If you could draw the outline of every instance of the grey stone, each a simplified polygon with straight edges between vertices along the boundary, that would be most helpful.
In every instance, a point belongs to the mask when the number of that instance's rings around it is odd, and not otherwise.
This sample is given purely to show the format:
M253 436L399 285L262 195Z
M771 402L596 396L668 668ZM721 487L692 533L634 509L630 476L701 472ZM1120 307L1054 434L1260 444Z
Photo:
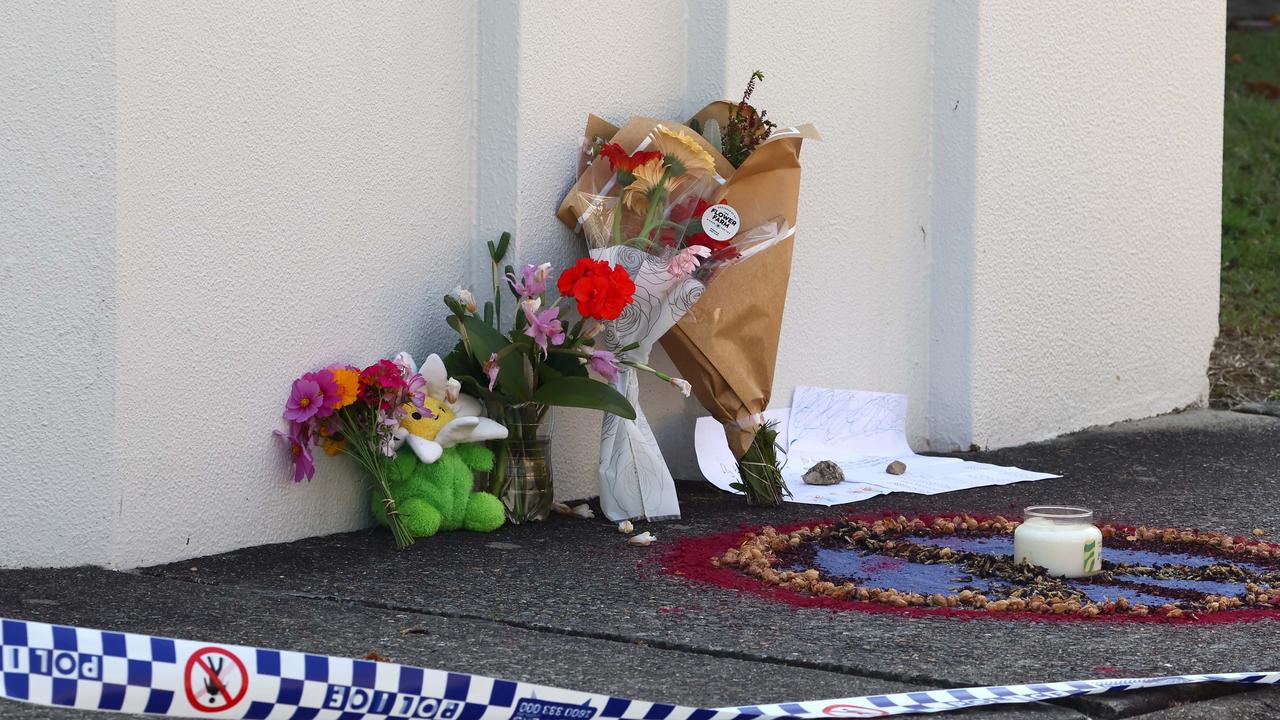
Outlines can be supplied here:
M803 481L807 484L821 486L834 485L844 481L844 475L842 469L835 463L824 459L815 464L807 470L803 476Z
M894 460L886 468L885 472L892 475L901 475L905 473L907 469L906 464L898 460Z
M1259 415L1264 415L1276 417L1280 417L1280 401L1268 401L1244 403L1231 408L1235 412Z

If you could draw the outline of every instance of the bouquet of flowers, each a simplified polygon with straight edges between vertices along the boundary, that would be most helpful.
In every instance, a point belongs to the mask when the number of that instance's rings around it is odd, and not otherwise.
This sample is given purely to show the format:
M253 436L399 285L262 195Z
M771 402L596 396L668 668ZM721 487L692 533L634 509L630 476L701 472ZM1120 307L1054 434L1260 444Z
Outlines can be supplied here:
M390 490L390 473L395 472L394 457L403 440L401 421L412 413L434 416L426 404L427 382L415 369L399 361L383 359L361 370L350 365L335 365L307 373L294 380L283 416L288 423L288 432L274 431L287 441L294 469L294 482L313 478L315 470L311 447L320 445L328 455L344 454L352 458L363 468L375 496L383 505L397 548L402 549L413 543L413 538L404 527Z
M525 265L518 271L503 264L511 238L504 233L498 242L488 244L492 265L493 298L480 307L472 291L460 288L444 300L451 313L448 322L460 335L459 345L445 360L449 373L489 406L491 415L502 418L511 434L499 447L489 490L503 500L513 523L546 518L552 504L552 490L547 413L555 405L603 410L608 418L635 419L633 403L611 385L590 377L589 370L614 384L624 370L647 370L681 388L688 385L624 356L625 348L604 349L596 346L604 325L624 315L636 300L637 288L629 271L594 258L581 258L560 273L554 284L560 297L547 301L552 272L551 264ZM509 324L503 327L502 298L509 290L516 305Z
M784 493L772 428L760 416L769 402L794 232L799 182L798 155L802 139L819 137L811 126L780 128L747 102L761 74L754 73L741 103L712 103L686 125L637 117L618 128L592 115L588 121L581 175L562 203L557 217L586 236L591 257L625 267L635 280L637 301L603 333L603 344L634 363L643 364L659 338L703 405L723 424L738 458L743 490L754 504L777 504ZM673 480L639 407L635 421L607 417L603 433L601 469L602 505L611 519L679 517ZM615 386L636 406L638 389L634 376L621 372Z

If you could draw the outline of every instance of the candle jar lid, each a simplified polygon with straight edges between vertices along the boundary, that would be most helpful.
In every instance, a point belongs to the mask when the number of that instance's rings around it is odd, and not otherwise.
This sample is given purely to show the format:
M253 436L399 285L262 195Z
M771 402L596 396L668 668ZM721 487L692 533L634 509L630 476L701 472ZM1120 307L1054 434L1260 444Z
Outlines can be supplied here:
M1024 508L1024 519L1041 518L1056 524L1065 525L1092 524L1094 516L1092 509L1078 507L1041 505L1043 506L1031 506Z

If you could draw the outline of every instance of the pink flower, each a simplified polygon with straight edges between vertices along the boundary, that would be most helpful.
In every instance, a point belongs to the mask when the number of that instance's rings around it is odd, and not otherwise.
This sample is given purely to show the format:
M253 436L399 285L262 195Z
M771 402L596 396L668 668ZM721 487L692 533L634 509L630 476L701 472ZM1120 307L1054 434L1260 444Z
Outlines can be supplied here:
M319 371L303 374L302 379L316 383L323 396L323 404L315 411L315 417L322 418L329 417L341 403L343 393L330 370L325 369Z
M560 310L558 306L553 306L545 310L538 311L534 302L526 301L521 304L529 327L524 331L542 350L544 358L548 352L548 345L558 345L564 342L565 335L558 317Z
M509 273L505 276L515 292L522 298L528 299L540 296L545 292L547 281L551 268L550 263L544 263L538 266L525 265L522 270L523 280L517 280L514 274Z
M497 353L491 353L490 357L483 367L485 373L489 379L488 386L489 391L493 391L499 372L498 357Z
M612 383L617 379L619 372L619 362L616 356L613 352L601 350L592 350L588 363L589 367L607 381Z
M289 434L276 430L274 434L288 441L291 458L294 468L294 482L300 482L304 479L309 480L313 478L315 471L314 462L309 449L309 440L306 426L298 423L291 423Z
M377 408L384 412L392 411L404 402L400 394L406 389L405 368L391 360L382 359L361 371L359 378L360 387L359 399Z
M404 370L401 366L389 359L382 359L361 371L360 383L375 394L382 390L392 390L397 391L405 388Z
M300 423L306 422L319 413L325 406L325 393L318 382L307 376L315 374L308 374L294 381L283 417L291 422Z
M681 277L692 274L700 265L700 258L710 257L711 249L701 245L689 245L672 257L668 269L674 276Z

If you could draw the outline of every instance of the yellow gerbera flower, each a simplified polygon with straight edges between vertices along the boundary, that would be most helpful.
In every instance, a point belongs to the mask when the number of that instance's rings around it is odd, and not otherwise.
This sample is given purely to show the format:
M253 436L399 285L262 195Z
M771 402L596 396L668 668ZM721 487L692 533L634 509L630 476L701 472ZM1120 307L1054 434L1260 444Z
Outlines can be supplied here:
M715 172L715 159L695 139L684 133L658 124L652 135L653 143L674 167L677 163L684 172L700 172L709 174Z
M655 158L635 168L632 172L634 178L633 182L626 187L623 193L623 202L634 212L642 214L647 211L650 199L655 189L662 184L666 168L662 158Z

